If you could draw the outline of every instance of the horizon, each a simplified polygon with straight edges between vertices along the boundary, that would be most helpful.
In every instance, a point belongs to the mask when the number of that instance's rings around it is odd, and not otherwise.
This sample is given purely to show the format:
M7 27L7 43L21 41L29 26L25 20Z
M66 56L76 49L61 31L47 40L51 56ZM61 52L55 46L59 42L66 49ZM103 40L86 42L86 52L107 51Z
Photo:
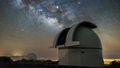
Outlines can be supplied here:
M103 58L104 65L108 65L112 62L115 61L120 62L120 58L108 59L110 58ZM23 57L25 56L0 56L1 57L9 57L14 61L18 61L26 58ZM55 61L59 61L59 59L50 59L42 57L40 59L40 57L36 59L33 60L48 60ZM25 60L29 60L31 59L27 59Z

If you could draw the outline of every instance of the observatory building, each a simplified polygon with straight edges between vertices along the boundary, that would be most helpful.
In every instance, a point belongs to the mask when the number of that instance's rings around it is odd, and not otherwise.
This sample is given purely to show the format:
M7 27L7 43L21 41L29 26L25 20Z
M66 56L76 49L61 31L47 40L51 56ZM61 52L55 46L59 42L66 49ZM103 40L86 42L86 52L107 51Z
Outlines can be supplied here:
M96 33L95 33L93 29L97 28L98 27L94 24L86 21L84 22L83 22L73 25L72 27L66 28L59 33L56 37L54 41L54 47L57 48L58 48L59 52L58 50L59 54L59 64L62 65L80 66L95 67L103 67L103 63L102 50L101 42L99 38Z

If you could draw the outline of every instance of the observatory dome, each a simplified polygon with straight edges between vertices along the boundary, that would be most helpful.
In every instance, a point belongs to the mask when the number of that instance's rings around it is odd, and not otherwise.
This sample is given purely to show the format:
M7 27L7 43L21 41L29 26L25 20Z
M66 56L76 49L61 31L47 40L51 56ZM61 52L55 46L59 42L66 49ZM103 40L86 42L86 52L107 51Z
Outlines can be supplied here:
M85 21L74 25L71 27L63 29L56 37L54 41L54 47L57 48L58 48L59 52L59 62L60 60L59 64L62 65L67 65L80 66L95 67L103 67L103 62L102 51L101 42L99 38L96 33L95 33L93 29L97 28L98 27L94 24L90 22Z
M80 23L79 23L72 26L73 27L66 28L63 30L57 35L55 40L54 41L54 47L59 47L57 48L61 47L59 48L64 47L73 47L73 46L78 48L78 47L82 48L80 47L85 48L90 48L88 47L93 48L101 48L101 43L99 38L95 32L92 30L98 27L94 24L90 22L85 21Z

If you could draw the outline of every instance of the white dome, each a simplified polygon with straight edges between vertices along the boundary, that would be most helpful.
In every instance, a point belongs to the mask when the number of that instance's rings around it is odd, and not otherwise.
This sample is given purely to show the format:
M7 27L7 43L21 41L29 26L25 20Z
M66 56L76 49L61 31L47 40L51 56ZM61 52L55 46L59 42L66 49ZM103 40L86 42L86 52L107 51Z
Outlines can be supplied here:
M89 22L85 22L87 21L83 22L82 22L72 26L73 27L67 28L63 30L57 35L55 40L54 41L54 46L57 47L68 47L72 46L73 48L73 46L78 47L86 48L86 47L90 48L88 47L95 48L101 48L101 43L99 37L97 35L92 29L97 28L97 26L96 25Z

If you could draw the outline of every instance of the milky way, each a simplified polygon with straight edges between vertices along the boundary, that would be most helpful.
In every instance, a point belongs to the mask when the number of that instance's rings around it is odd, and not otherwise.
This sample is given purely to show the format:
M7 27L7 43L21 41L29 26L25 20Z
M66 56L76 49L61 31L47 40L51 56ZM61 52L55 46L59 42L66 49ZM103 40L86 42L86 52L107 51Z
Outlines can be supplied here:
M119 56L120 56L119 52L120 52L119 47L120 49L120 36L119 38L120 32L120 18L119 20L120 16L120 1L118 0L0 0L0 55L6 55L10 56L14 54L16 52L20 53L24 55L28 53L34 53L38 55L38 57L43 57L48 58L57 59L57 51L58 50L49 48L52 44L55 35L63 29L67 27L71 26L76 23L78 23L82 21L90 21L94 23L99 27L97 28L99 29L95 30L101 39L102 40L103 52L105 58L120 58Z

